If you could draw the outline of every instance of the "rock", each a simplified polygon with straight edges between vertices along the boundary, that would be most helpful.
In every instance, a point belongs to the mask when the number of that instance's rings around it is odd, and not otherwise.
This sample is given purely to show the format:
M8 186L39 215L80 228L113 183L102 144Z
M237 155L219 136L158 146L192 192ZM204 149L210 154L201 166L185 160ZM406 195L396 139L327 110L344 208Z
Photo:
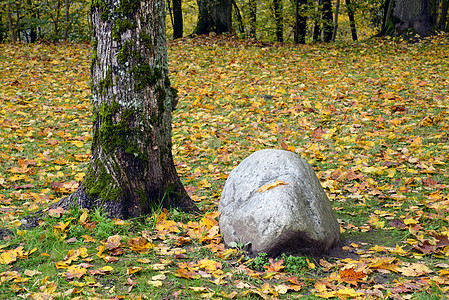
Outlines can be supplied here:
M230 173L223 190L218 209L220 213L219 225L222 237L226 245L237 243L245 245L251 257L263 252L273 257L283 253L289 254L300 253L316 255L324 253L338 243L340 228L333 212L331 204L312 168L308 163L293 152L281 150L262 150L254 153L245 159ZM277 185L265 191L257 190L275 182L280 181Z

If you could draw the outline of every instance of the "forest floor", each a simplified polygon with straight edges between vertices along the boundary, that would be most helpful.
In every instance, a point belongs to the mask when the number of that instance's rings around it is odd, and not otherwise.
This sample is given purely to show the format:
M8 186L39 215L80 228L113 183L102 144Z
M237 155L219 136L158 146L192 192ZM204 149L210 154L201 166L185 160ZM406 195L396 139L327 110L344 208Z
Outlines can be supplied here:
M91 131L91 111L89 81L90 47L82 44L34 45L0 44L0 258L0 293L4 299L250 299L343 298L440 299L448 296L449 287L449 36L441 35L413 44L391 39L373 39L363 42L341 44L281 45L244 41L228 37L204 37L178 40L169 44L169 63L172 85L179 90L180 101L173 117L173 149L176 167L189 193L204 214L193 216L173 210L159 211L140 220L109 220L98 211L52 209L36 228L25 230L19 226L22 217L47 206L76 189L90 157ZM341 227L342 249L325 257L284 256L276 259L259 256L250 261L241 249L226 249L219 238L217 223L217 206L227 175L237 164L254 151L273 147L293 151L311 163L332 203Z

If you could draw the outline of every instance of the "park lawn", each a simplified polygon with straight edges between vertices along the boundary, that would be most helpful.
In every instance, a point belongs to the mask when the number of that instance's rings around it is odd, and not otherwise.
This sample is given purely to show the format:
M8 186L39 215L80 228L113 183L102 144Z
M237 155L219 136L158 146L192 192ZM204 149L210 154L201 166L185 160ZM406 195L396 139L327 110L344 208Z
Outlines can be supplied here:
M376 39L355 43L318 44L297 46L260 43L219 36L177 40L169 44L169 65L172 85L179 90L180 101L173 117L173 149L176 167L189 193L204 214L195 216L175 211L158 211L139 220L109 220L98 211L70 210L51 210L38 227L28 230L19 227L21 218L52 203L74 191L83 177L89 158L91 135L91 114L89 80L90 48L83 44L0 45L0 221L0 292L5 298L106 299L218 298L226 299L365 298L398 297L420 299L440 299L449 293L449 150L449 80L449 36L441 35L410 45L400 40ZM248 260L241 249L225 249L218 233L216 208L228 173L242 160L254 151L268 148L286 149L297 153L311 163L332 203L341 227L342 249L332 257L284 257L269 261L264 257Z

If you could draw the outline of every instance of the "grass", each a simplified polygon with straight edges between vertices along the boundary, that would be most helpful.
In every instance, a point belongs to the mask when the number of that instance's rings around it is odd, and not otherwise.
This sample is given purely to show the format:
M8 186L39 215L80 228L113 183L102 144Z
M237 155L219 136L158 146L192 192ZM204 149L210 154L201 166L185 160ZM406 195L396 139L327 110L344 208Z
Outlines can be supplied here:
M208 240L206 236L212 229L202 216L195 217L175 210L168 211L166 220L162 211L138 220L109 220L98 211L83 212L77 209L44 218L39 227L22 231L19 220L24 216L48 205L75 190L89 160L91 118L88 80L89 50L88 45L0 45L0 68L4 71L0 78L0 224L14 233L0 243L0 255L22 246L24 252L35 251L9 264L0 264L0 293L9 299L51 296L60 299L79 297L172 298L188 299L225 297L235 292L234 299L251 299L270 296L285 299L322 297L343 288L354 289L375 298L400 296L415 299L439 299L445 297L449 289L446 261L449 249L444 245L424 254L412 246L432 244L437 235L448 235L448 114L448 37L443 35L415 44L386 39L346 44L293 46L265 45L229 38L211 37L178 40L169 44L171 81L179 91L180 101L173 117L173 149L177 170L192 198L205 214L215 212L227 174L242 160L256 150L267 148L290 149L311 163L332 203L341 227L345 258L325 258L329 265L310 259L316 268L303 267L305 257L285 258L286 272L268 274L262 261L259 270L247 268L250 263L239 248L227 253L220 246L218 236ZM411 268L413 263L427 266L433 273L398 271L372 267L375 261L391 257L398 268ZM343 281L340 273L355 266L364 267L368 279L358 278L357 285ZM115 256L99 249L114 235L121 235L121 242L122 254ZM79 257L65 268L57 269L56 263L65 261L70 251L85 247L88 257ZM141 253L132 250L129 241L139 237L156 245ZM68 267L81 264L88 271L79 278L67 278ZM282 285L295 286L287 279L292 276L300 278L300 290L281 294ZM97 271L104 267L113 267L110 271Z

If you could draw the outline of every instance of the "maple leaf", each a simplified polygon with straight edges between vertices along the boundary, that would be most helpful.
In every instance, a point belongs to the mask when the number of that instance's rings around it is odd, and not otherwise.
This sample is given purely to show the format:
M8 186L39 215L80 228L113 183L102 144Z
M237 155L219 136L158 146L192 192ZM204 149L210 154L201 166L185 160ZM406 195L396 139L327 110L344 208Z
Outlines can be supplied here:
M141 253L147 252L150 248L155 247L155 245L149 242L143 238L141 237L135 237L137 238L132 238L128 240L128 245L132 251L136 252Z
M104 246L105 248L109 250L113 250L121 246L120 239L122 238L118 235L116 235L108 237L107 241Z
M352 268L345 268L347 269L339 270L339 276L340 276L339 280L342 282L348 283L357 286L357 283L361 281L366 281L367 275L364 270L357 271Z
M269 258L269 266L265 266L263 267L267 269L267 272L276 272L276 273L281 271L281 270L285 268L284 264L283 266L284 260L282 259L276 260L272 258Z

